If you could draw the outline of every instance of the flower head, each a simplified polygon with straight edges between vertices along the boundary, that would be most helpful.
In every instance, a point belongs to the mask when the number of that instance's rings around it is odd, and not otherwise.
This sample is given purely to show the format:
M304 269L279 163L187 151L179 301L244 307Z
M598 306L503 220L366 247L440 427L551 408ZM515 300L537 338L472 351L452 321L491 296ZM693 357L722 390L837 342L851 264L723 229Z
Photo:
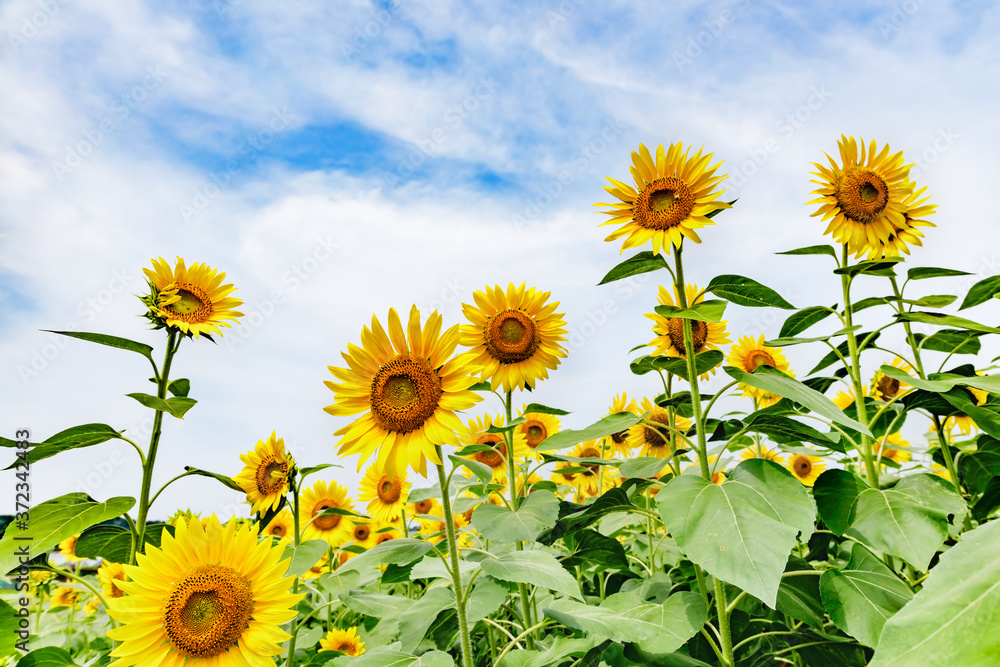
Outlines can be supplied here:
M141 299L148 309L146 316L156 329L166 327L178 330L184 334L195 338L212 333L221 334L220 326L230 327L226 320L235 322L243 313L233 310L244 304L241 300L229 296L235 289L232 284L223 284L226 273L219 273L200 262L187 267L184 260L178 257L173 270L163 258L152 260L153 269L143 269L151 292Z
M251 506L251 513L260 514L277 508L288 491L288 477L295 464L293 458L285 453L284 440L276 437L276 432L272 432L267 441L259 440L254 450L240 456L245 466L243 470L234 479L243 489Z

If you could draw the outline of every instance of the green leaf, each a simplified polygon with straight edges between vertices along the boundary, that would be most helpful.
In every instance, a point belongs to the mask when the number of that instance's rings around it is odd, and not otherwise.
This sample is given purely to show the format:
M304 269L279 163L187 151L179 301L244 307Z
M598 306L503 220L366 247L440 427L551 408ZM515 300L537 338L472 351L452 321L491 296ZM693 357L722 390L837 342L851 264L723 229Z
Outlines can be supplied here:
M582 599L576 579L566 571L552 555L543 551L516 551L503 555L496 559L486 559L481 562L482 570L495 579L534 585L580 599Z
M548 437L533 450L537 452L549 451L566 448L587 440L594 440L612 435L628 428L641 421L641 417L629 412L623 412L610 415L583 429L579 430L566 429Z
M957 297L950 295L928 295L915 300L907 299L900 300L904 303L919 307L926 307L937 308L944 307L955 301Z
M686 308L667 305L657 305L654 309L657 314L665 318L682 319L716 323L722 321L728 302L723 300L706 300Z
M316 565L330 547L324 540L309 540L302 542L296 546L288 545L282 557L291 559L285 576L297 576L301 575Z
M771 461L756 459L741 462L724 483L719 486L697 475L682 475L671 480L657 495L657 505L665 525L684 554L711 574L744 590L773 608L786 562L799 534L805 539L813 533L816 511L812 500L801 483L782 467Z
M977 448L975 452L965 452L959 460L959 475L971 493L976 494L982 493L993 478L1000 476L1000 440L984 434L979 436L976 442Z
M1000 276L991 276L976 283L968 292L959 310L963 310L983 303L990 300L995 295L1000 292Z
M406 610L399 615L398 623L399 631L399 641L403 650L409 652L415 651L440 613L446 609L455 607L455 596L449 588L433 588L426 591L424 595L408 606Z
M774 254L785 255L828 255L836 259L837 255L833 247L829 245L814 245L776 253Z
M859 352L873 348L880 335L879 331L856 334L856 338ZM809 371L808 375L812 375L832 364L840 360L836 352L832 350L821 359L814 368ZM849 359L849 341L845 340L837 346L837 350L842 358Z
M852 308L853 312L856 313L869 308L882 305L888 305L890 302L884 297L868 297L854 304Z
M471 391L487 392L491 391L491 383L488 381L484 381L473 384L467 389Z
M47 332L79 339L115 348L132 351L140 354L153 362L151 354L154 349L148 345L120 337L96 333L43 330Z
M482 483L487 484L492 480L493 471L490 466L478 461L471 459L460 458L453 455L449 455L449 459L453 462L454 465L463 467L479 479Z
M25 546L28 550L29 559L49 552L55 545L93 525L103 522L127 512L135 503L135 499L130 497L116 497L100 503L82 493L70 493L39 504L30 510L30 519L27 530L18 530L16 524L9 525L0 543L0 574L4 574L19 566L19 550Z
M878 260L869 260L860 262L857 264L835 269L833 273L839 275L855 276L860 274L886 277L895 275L893 267L902 260L898 258L886 258Z
M962 271L944 268L926 267L913 267L908 270L907 275L908 280L918 280L939 277L947 277L967 275L971 275L969 272Z
M780 612L795 619L803 621L818 631L822 631L826 612L821 599L819 584L820 574L819 570L814 574L787 576L788 572L798 571L802 572L815 570L807 561L792 556L786 565L778 591L776 601L776 609Z
M942 555L920 592L885 625L871 667L906 667L910 665L960 665L964 667L988 667L996 664L1000 649L1000 561L1000 520L983 525L963 535L961 541Z
M581 509L576 511L570 510L562 514L557 525L557 529L561 528L566 532L572 532L588 526L607 514L618 512L630 512L639 509L629 499L625 491L619 487L608 490L589 505L575 505ZM564 503L564 507L575 507L570 504Z
M559 501L553 493L546 491L538 491L528 495L516 512L505 507L486 504L477 507L472 516L472 525L487 539L502 543L533 542L542 531L550 529L555 525L559 512Z
M1000 477L995 477L989 481L984 490L982 495L972 508L972 514L974 519L982 524L1000 505Z
M564 416L570 414L569 412L556 408L554 408L536 403L531 403L526 406L521 414L527 414L531 413L538 414L546 414L560 416Z
M171 414L181 420L187 412L198 402L194 399L192 399L185 396L177 396L166 399L166 403L169 407Z
M971 417L978 427L995 438L1000 438L1000 416L990 405L978 406L970 399L968 392L961 389L954 389L939 395L943 398L957 410Z
M983 325L967 319L942 313L937 313L918 311L908 312L895 315L896 319L957 328L985 333L1000 333L1000 329Z
M829 569L820 578L820 589L824 605L835 625L843 631L871 647L877 646L886 621L907 604L914 596L912 590L883 563L862 545L855 543L847 566L843 570Z
M772 439L775 443L784 444L807 442L819 445L826 448L838 448L838 443L833 440L831 435L823 433L807 425L785 416L757 412L750 416L745 425L748 431L761 433Z
M101 558L116 563L128 564L131 553L132 534L128 528L112 524L100 524L87 529L81 534L74 547L74 551L77 556L96 559ZM144 545L157 547L161 545L163 530L173 535L174 527L163 523L156 523L146 525L143 537Z
M681 357L647 356L633 361L630 368L634 374L641 375L654 371L666 371L688 381L687 363L686 359ZM724 360L724 354L718 350L707 350L695 355L696 374L700 375L714 368Z
M563 541L571 552L561 559L564 568L572 568L577 565L592 564L599 570L616 569L624 571L629 570L629 563L624 548L621 543L617 540L590 529L583 529L564 536Z
M632 276L669 267L661 254L648 251L642 251L611 269L598 285L606 284Z
M840 536L850 527L851 513L858 496L865 490L870 488L864 481L855 475L845 470L829 469L820 474L813 485L813 496L817 505L819 514L823 521L836 535Z
M43 442L31 445L27 452L27 460L29 464L46 459L63 451L93 446L107 441L111 439L121 439L120 433L108 425L95 423L73 427L60 432L50 437ZM1 445L9 447L17 446L17 441L2 439ZM13 469L17 464L16 460L6 469Z
M353 589L346 593L341 594L340 598L349 609L358 613L381 619L398 617L414 604L414 601L402 595L394 595L382 594L359 589Z
M339 468L343 466L335 464L319 464L321 465L312 466L299 469L299 476L300 480L311 474L321 471L328 468L335 467Z
M18 634L19 626L19 619L13 607L5 601L0 598L0 656L7 656L14 655L14 650L15 644L20 638Z
M940 548L947 537L950 517L957 525L968 510L962 498L956 494L946 482L931 474L916 474L904 478L894 487L886 490L867 488L858 495L851 513L851 526L844 534L856 538L870 547L902 559L920 571L926 571L932 557Z
M454 667L454 662L448 654L437 650L428 651L418 656L411 655L400 651L386 648L372 652L368 652L356 658L345 657L336 659L333 663L327 663L327 667L332 664L336 667L383 667ZM344 660L343 664L339 660Z
M185 472L191 475L209 477L217 480L227 487L240 493L245 493L245 491L233 478L217 473L215 473L185 465Z
M652 478L670 463L669 458L649 457L637 457L628 459L618 466L619 471L624 478Z
M60 647L52 646L49 646L37 649L25 655L16 663L17 667L76 667L76 664L69 653Z
M441 492L438 484L436 484L431 487L412 490L407 498L408 505L419 502L423 500L434 498L441 498Z
M478 579L475 586L468 600L467 614L469 623L473 624L497 611L509 596L508 588L498 583L490 577L486 576Z
M361 570L364 566L387 564L405 565L419 560L430 551L433 545L425 541L409 538L399 538L384 542L349 560L338 568L338 573L350 570Z
M705 290L738 305L753 307L774 307L793 310L794 306L789 303L774 290L746 277L735 275L723 275L713 278Z
M867 435L871 435L870 431L862 424L848 417L831 401L827 397L777 369L763 364L752 373L747 373L741 369L731 366L724 367L725 372L735 379L746 384L790 399L835 423L842 425Z
M943 329L929 336L919 333L914 333L915 340L922 349L943 352L950 354L979 354L981 347L979 337L984 334L977 332L973 332L957 329Z
M629 593L617 593L604 601L601 606L588 605L565 599L553 601L547 608L543 609L543 613L566 626L589 634L607 637L623 642L637 642L654 637L662 631L660 625L651 621L637 619L626 612L622 613L604 604L614 604L616 596L626 598L629 604L638 604L640 609L655 605L643 605L637 597Z
M168 385L168 391L173 395L177 397L187 397L190 390L190 380L181 378L173 381Z
M151 409L167 413L181 420L184 414L197 402L193 399L178 397L171 398L166 400L144 393L131 393L125 395L134 399L144 406Z
M833 314L832 310L836 308L836 303L832 309L820 306L816 306L804 308L792 314L785 320L779 333L779 338L793 337Z

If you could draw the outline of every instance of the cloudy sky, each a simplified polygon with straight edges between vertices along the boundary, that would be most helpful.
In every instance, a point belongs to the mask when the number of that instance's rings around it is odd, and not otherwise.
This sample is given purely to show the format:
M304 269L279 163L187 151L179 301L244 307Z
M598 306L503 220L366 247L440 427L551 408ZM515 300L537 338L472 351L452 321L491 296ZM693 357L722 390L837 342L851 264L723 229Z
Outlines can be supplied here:
M303 466L336 461L334 431L347 422L322 412L334 396L322 383L372 316L416 306L441 310L447 324L461 322L461 304L486 285L528 282L559 300L571 333L567 360L529 399L573 411L563 423L580 428L605 414L615 392L653 396L659 379L630 375L628 349L651 338L647 313L666 272L598 288L595 283L621 258L592 204L605 201L604 176L627 180L631 150L679 141L712 151L729 175L727 196L740 200L685 253L688 278L703 285L720 273L745 274L773 287L798 307L841 301L827 258L775 257L777 251L824 242L822 225L809 215L809 164L834 152L841 133L887 142L906 156L940 208L913 263L964 269L979 276L951 279L917 293L965 290L979 277L1000 273L1000 231L988 204L997 174L1000 8L984 2L809 3L742 0L715 2L456 2L419 0L270 3L256 0L152 3L99 0L7 0L0 10L0 373L0 422L5 437L27 427L38 441L72 425L100 421L147 440L152 414L123 394L150 391L148 365L140 356L57 337L41 329L98 331L145 341L162 353L163 332L147 331L136 295L146 289L141 270L155 257L206 262L236 284L247 316L215 344L184 342L173 375L190 378L197 405L182 422L168 417L155 479L161 484L188 465L234 475L242 468L238 456L276 429ZM128 445L108 443L41 463L32 470L35 502L77 489L98 498L137 494L141 469ZM151 514L160 518L179 506L222 514L245 513L237 494L198 478L182 480L165 493ZM729 336L777 334L786 312L729 307ZM818 348L786 350L801 377L822 353ZM356 459L329 477L354 483ZM858 283L859 296L882 292L883 285Z

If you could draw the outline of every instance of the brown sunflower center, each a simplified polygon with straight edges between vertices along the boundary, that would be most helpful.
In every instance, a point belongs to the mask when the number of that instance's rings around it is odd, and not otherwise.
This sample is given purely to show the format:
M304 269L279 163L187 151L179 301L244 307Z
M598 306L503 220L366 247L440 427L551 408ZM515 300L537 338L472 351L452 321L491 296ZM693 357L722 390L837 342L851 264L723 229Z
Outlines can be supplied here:
M356 652L357 648L351 640L346 639L337 643L331 647L333 651L337 651L347 655L354 656Z
M602 458L600 451L593 447L585 447L578 455L579 458ZM592 473L597 474L599 470L599 464L593 463L581 463L582 466L588 468Z
M653 414L648 417L648 420L664 425L664 429L655 429L647 426L643 430L644 441L649 448L653 449L663 447L670 447L669 440L664 434L669 433L668 427L670 426L669 416L665 414Z
M434 414L443 393L439 376L426 359L404 355L400 355L381 367L373 379L370 390L371 411L375 422L383 430L398 433L408 433L420 428Z
M433 507L433 502L430 498L425 500L422 500L415 503L414 506L417 514L427 515Z
M548 435L547 430L544 424L537 420L527 420L522 426L522 431L525 435L528 446L533 449L546 439Z
M493 451L485 451L477 452L473 457L475 460L485 464L495 469L504 465L505 459L507 452L506 446L501 437L496 434L483 434L477 439L476 444L485 444L493 447Z
M282 537L286 534L286 528L282 525L276 525L271 527L270 533L275 536Z
M879 174L870 168L854 166L846 168L837 183L835 194L836 199L840 207L846 216L858 222L869 223L877 219L882 213L888 203L888 186Z
M509 364L524 361L532 357L536 351L540 341L538 337L535 323L531 317L525 313L515 309L508 309L498 313L492 317L486 325L484 337L487 350L492 357L503 363Z
M261 495L266 496L279 493L285 489L288 471L288 462L271 455L261 462L256 471L256 486L258 491Z
M164 607L163 627L170 642L187 657L210 658L225 652L235 645L248 627L255 605L250 582L234 568L219 564L210 564L197 567L174 586Z
M381 544L386 541L391 540L396 538L392 531L387 531L387 532L379 534L376 539L377 544Z
M680 352L682 356L687 356L687 352L684 339L684 320L680 318L668 318L667 323L667 334L674 348ZM708 336L708 327L707 323L696 320L690 320L691 325L693 345L695 354L702 352L705 348Z
M898 380L882 374L877 383L877 387L880 393L886 398L894 398L899 391L900 387L900 381Z
M628 432L627 429L615 433L610 436L614 444L621 445L625 443L627 439L627 434Z
M795 474L799 477L807 477L810 473L813 466L811 461L807 458L803 456L797 456L793 458L792 465Z
M169 313L172 318L191 323L199 323L207 321L212 313L212 303L206 292L199 287L188 283L175 284L177 301L162 308Z
M399 501L401 494L401 482L399 477L390 478L387 476L383 475L377 485L377 496L382 503L393 504Z
M312 521L314 526L318 529L324 531L331 530L337 527L341 520L342 516L338 514L328 514L320 515L325 510L331 508L339 508L338 504L332 500L328 499L323 499L316 504L312 512Z
M116 574L112 579L110 583L111 595L112 598L119 598L125 595L124 591L117 586L116 581L125 581L125 577L124 574Z
M696 203L694 194L685 182L671 176L654 180L639 193L633 204L633 214L635 222L644 229L665 230L681 224L691 213Z
M354 541L363 541L367 540L371 533L370 527L362 524L363 525L357 525L354 530Z
M762 350L754 350L747 356L746 361L747 371L752 372L762 365L774 367L775 363L773 357L768 353Z

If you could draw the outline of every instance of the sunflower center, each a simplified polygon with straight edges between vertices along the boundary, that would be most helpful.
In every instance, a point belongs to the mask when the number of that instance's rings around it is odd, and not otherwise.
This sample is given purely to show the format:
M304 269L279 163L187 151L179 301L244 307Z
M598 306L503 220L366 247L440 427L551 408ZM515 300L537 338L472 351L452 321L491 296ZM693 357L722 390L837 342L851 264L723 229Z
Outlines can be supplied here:
M377 544L381 544L386 541L390 540L395 539L395 535L391 531L379 534L376 539Z
M477 439L476 444L486 444L494 447L494 450L477 452L473 458L478 461L487 465L493 468L501 467L504 463L507 452L506 445L498 435L494 434L483 434Z
M382 430L399 433L407 433L419 429L435 412L442 394L441 382L437 372L432 369L426 359L404 355L400 355L381 367L373 379L370 390L370 400L373 419Z
M357 525L354 530L354 537L355 541L364 541L369 537L370 533L370 528L366 525Z
M248 627L255 605L250 582L234 568L219 564L197 566L173 588L164 607L163 627L170 642L187 657L210 658L225 652L235 645Z
M383 503L390 504L396 503L400 499L401 493L401 483L398 477L389 478L388 476L382 476L377 485L377 496Z
M664 437L663 433L668 432L666 428L662 431L647 427L643 428L644 441L648 447L653 448L665 447L669 448L669 441ZM669 416L664 414L655 414L648 417L649 420L663 425L666 427L670 426Z
M269 455L258 467L256 473L256 484L258 492L262 495L266 496L278 493L284 490L286 483L288 468L288 462Z
M633 218L639 226L646 229L661 230L669 229L682 223L691 213L696 203L694 195L686 183L680 179L672 177L655 179L639 193L633 205Z
M900 389L900 380L884 375L879 378L877 385L879 391L885 398L894 398Z
M888 202L888 187L884 180L872 169L864 167L850 167L845 169L836 187L835 196L840 207L849 218L862 223L870 223L877 219L882 213Z
M544 424L536 420L529 420L522 426L522 431L525 435L528 446L533 449L539 445L543 441L547 438L547 430Z
M423 500L415 503L416 514L427 515L433 507L433 503L431 499L426 499L428 500Z
M687 356L687 352L684 339L684 320L680 318L668 318L667 325L667 334L674 348L680 352L682 356ZM695 355L704 350L708 335L708 325L704 322L696 320L690 320L691 324L692 337Z
M812 463L808 458L801 456L796 456L793 461L792 466L797 476L802 477L808 476L812 469Z
M338 514L330 514L320 515L321 512L326 509L339 507L336 503L330 500L321 500L314 508L312 514L314 526L322 531L331 530L338 526L342 517Z
M172 318L192 323L200 323L208 320L212 312L212 302L204 290L197 286L186 283L173 285L176 290L177 301L163 307L163 310L169 313Z
M285 535L286 531L284 526L280 525L276 525L271 528L271 534L275 536L281 537Z
M625 443L627 439L627 433L628 433L627 429L615 433L610 436L613 442L617 445L621 445Z
M595 447L586 447L579 454L579 458L602 458L601 454ZM594 474L598 473L599 469L599 464L593 463L581 463L582 466L587 468Z
M882 457L892 459L894 461L898 453L897 450L891 449L887 449L882 452Z
M525 313L517 310L507 309L496 314L489 321L485 330L485 346L492 357L503 363L509 364L524 361L532 357L536 351L540 342L537 333L535 322Z
M754 350L747 358L747 368L750 373L762 365L774 367L775 365L773 357L765 351L759 350Z

